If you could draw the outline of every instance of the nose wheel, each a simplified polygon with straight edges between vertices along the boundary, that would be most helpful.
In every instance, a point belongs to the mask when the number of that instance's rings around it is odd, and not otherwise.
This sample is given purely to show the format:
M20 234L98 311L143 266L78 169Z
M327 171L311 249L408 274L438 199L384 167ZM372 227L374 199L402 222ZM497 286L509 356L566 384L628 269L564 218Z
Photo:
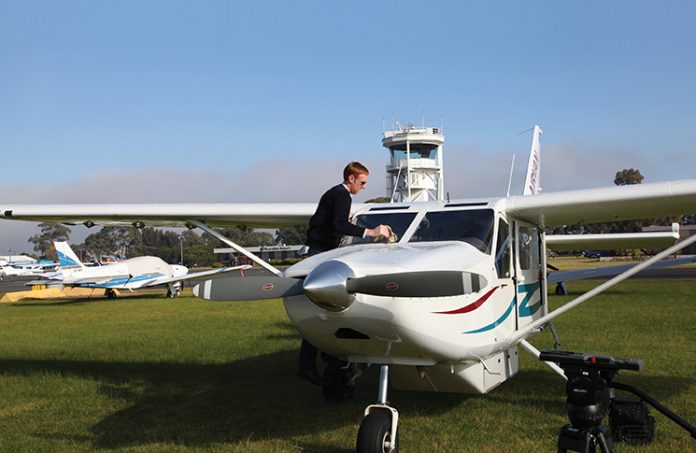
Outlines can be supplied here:
M398 413L396 409L388 405L387 399L388 369L388 365L382 365L380 369L380 382L378 398L379 403L368 406L365 410L365 416L360 426L356 442L356 451L359 453L393 453L398 452L398 446L399 446L397 426L398 422Z

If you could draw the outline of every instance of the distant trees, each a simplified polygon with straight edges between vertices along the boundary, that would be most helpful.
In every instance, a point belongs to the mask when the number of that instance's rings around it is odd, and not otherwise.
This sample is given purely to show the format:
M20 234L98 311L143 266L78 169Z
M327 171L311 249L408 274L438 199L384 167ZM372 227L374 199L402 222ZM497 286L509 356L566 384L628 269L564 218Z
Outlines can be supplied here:
M641 184L644 178L638 169L629 168L631 169L624 169L616 173L614 181L614 185L626 185Z
M285 228L281 228L277 230L275 238L275 243L281 245L302 245L306 243L306 236L308 227L305 225L299 225Z
M53 245L53 241L68 241L72 229L59 223L41 223L37 226L42 230L40 234L29 237L28 242L33 244L33 250L39 253L41 258L52 260L56 260L57 258L55 249Z
M367 200L366 203L388 203L392 200L388 197L384 196L382 197L378 197Z
M635 220L589 224L578 224L562 226L553 229L553 234L602 234L632 232L638 232L642 230L643 226L656 225L671 225L671 223L680 221L680 217L666 217L662 218ZM614 184L618 186L626 185L641 184L644 178L638 169L629 168L616 172L614 180ZM615 251L620 253L624 253L627 251Z
M125 255L129 257L133 257L146 255L157 256L169 263L179 263L183 258L183 265L209 266L218 262L218 258L213 252L214 248L224 246L218 239L207 233L200 235L192 230L185 230L180 233L174 231L158 229L147 227L140 229L130 226L105 226L100 230L86 237L84 243L71 245L77 254L84 260L99 260L102 256L113 255ZM274 245L274 238L272 234L265 232L258 232L249 227L242 226L219 229L218 231L236 243L245 246ZM46 239L50 245L53 240Z

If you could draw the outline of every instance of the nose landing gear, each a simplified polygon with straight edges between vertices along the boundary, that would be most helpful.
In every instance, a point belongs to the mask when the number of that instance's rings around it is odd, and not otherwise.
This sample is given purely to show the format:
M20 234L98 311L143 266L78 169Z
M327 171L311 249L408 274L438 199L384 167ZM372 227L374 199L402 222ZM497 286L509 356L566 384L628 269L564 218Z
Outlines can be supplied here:
M380 368L380 379L378 397L378 403L368 406L365 410L365 417L361 423L356 442L356 451L359 453L393 453L398 452L398 433L397 429L398 419L398 413L396 409L388 405L387 398L388 374L388 365L382 365Z

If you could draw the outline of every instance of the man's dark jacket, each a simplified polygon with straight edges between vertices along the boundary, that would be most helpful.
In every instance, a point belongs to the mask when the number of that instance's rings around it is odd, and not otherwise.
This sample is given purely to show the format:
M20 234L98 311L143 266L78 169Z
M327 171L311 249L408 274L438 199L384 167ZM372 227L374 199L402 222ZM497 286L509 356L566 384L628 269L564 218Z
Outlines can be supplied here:
M342 183L333 187L323 194L316 211L310 220L307 235L307 244L310 249L325 251L333 249L339 246L341 239L343 235L363 237L365 229L350 223L349 217L352 201L351 194Z

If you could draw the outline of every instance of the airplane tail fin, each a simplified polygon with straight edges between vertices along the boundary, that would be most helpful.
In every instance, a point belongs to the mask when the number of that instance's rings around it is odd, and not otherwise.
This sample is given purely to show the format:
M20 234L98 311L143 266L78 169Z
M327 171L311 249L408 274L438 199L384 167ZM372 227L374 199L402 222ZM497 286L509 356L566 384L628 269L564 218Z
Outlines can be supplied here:
M529 159L525 180L523 195L529 195L541 192L540 181L540 140L542 133L541 126L535 125L533 135Z
M67 242L54 242L59 262L59 267L63 268L67 268L84 267L83 263L79 259Z

